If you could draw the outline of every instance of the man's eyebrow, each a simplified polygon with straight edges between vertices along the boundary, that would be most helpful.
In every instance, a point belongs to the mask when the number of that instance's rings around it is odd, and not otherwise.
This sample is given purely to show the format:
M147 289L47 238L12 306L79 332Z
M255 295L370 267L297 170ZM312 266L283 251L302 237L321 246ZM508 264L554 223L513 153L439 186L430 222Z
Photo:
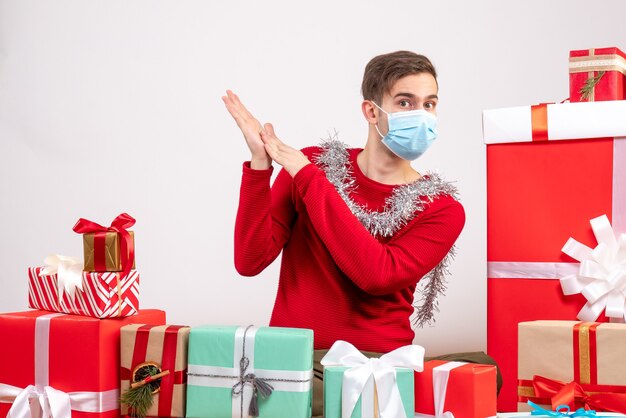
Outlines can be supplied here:
M413 99L415 99L417 96L415 94L406 92L399 92L393 96L394 99L398 97L407 97ZM438 95L434 94L430 95L425 97L426 100L434 99L438 99Z

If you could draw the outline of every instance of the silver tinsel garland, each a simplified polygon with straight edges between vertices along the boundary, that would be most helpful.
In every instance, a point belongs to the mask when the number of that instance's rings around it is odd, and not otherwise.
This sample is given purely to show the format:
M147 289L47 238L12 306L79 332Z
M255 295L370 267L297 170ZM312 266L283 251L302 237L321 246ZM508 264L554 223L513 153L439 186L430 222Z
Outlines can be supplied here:
M349 161L347 146L338 140L335 135L321 143L322 152L314 158L314 162L325 171L327 177L351 211L374 237L387 237L391 236L416 216L416 214L424 210L425 204L434 201L438 196L447 194L458 200L456 187L440 178L438 174L430 173L409 184L395 187L391 195L386 199L384 207L381 212L370 210L352 200L349 194L356 189L356 184ZM440 263L422 278L423 289L416 289L414 305L416 309L414 323L420 327L434 322L434 312L439 312L437 298L439 294L444 294L446 287L445 275L448 274L448 267L454 256L454 246Z

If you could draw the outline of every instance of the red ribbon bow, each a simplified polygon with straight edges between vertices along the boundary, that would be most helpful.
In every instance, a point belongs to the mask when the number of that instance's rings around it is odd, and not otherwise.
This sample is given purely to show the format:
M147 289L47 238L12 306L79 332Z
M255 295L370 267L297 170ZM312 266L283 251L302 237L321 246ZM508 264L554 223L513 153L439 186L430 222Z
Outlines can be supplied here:
M587 393L581 385L575 381L566 383L541 376L533 376L533 385L536 397L541 398L550 398L553 411L560 405L567 405L573 409L583 408L587 410L592 409L597 411L614 412L626 414L626 393Z
M115 218L109 227L105 227L89 220L82 218L79 219L72 229L75 232L80 234L91 233L96 233L117 232L120 236L120 261L122 269L122 273L120 277L120 281L126 277L132 268L134 261L134 242L127 230L135 224L136 220L126 213L122 213Z

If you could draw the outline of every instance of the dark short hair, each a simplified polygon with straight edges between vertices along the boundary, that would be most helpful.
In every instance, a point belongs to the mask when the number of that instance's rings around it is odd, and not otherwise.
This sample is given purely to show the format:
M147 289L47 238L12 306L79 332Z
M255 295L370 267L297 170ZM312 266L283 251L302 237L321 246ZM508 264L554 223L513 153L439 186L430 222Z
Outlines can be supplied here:
M381 101L384 94L388 92L396 81L408 75L424 73L431 74L436 79L437 77L435 68L429 59L422 55L409 51L397 51L395 52L379 55L370 60L365 69L361 89L364 100L373 100L377 102Z

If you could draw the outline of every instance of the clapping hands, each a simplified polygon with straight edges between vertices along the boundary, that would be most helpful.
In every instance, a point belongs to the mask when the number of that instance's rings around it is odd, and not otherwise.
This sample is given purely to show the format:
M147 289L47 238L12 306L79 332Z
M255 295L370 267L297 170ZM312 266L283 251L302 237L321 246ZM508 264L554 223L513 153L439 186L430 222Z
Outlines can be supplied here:
M262 125L246 108L241 102L238 96L230 90L226 90L226 96L222 97L227 109L235 121L242 132L252 155L251 158L251 168L256 169L268 169L273 161L282 166L293 178L302 168L310 163L307 157L300 151L284 143L276 136L272 124L268 123Z

